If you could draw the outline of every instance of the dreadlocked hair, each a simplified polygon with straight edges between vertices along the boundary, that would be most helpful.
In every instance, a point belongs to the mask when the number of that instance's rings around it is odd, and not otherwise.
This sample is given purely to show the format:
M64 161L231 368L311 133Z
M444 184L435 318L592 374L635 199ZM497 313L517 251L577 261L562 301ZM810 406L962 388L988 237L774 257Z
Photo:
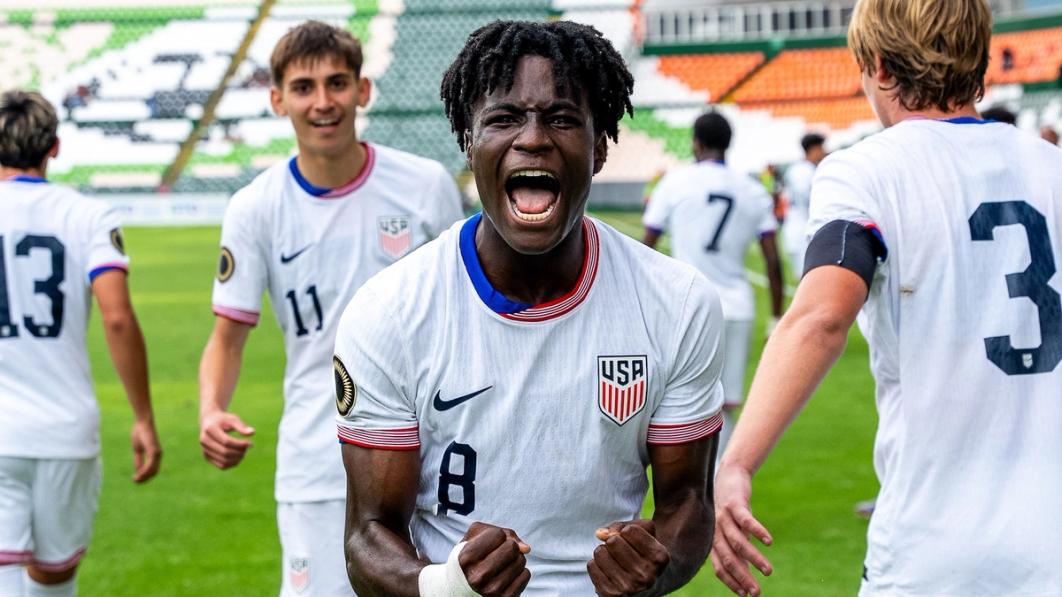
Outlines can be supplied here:
M634 116L630 97L634 81L623 59L608 40L593 27L568 21L540 22L518 21L495 21L474 31L442 79L440 94L452 129L462 150L467 148L467 132L472 130L473 107L486 95L497 89L507 92L512 88L517 67L521 57L532 55L544 57L552 62L555 91L559 94L570 91L577 97L586 92L595 130L604 132L615 142L618 138L618 123L625 113Z

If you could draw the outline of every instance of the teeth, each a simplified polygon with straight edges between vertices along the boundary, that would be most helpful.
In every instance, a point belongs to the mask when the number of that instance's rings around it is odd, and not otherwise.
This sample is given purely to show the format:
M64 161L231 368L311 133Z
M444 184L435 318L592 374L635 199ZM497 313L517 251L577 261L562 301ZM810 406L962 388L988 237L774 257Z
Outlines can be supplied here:
M521 177L541 177L556 178L552 173L542 170L537 170L528 169L517 171L510 175L510 179Z
M527 214L522 212L516 207L515 203L510 202L510 206L513 213L517 218L526 222L539 222L548 218L554 209L556 204L551 204L544 212L537 214Z
M319 120L315 121L311 121L312 124L318 126L328 126L337 124L340 121L336 120Z

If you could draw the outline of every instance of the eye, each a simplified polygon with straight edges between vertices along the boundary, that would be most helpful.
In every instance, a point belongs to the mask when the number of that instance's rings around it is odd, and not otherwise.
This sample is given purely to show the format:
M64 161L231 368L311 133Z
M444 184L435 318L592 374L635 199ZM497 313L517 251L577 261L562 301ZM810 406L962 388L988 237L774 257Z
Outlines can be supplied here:
M513 124L517 121L513 115L504 113L500 113L489 116L485 119L485 124L488 126L503 126Z
M345 79L335 79L330 82L331 88L338 90L344 89L348 87L348 81Z
M579 119L572 116L564 115L555 115L549 120L554 126L560 128L571 128L580 126L581 122Z
M293 85L291 89L294 94L304 95L310 91L310 85L303 83Z

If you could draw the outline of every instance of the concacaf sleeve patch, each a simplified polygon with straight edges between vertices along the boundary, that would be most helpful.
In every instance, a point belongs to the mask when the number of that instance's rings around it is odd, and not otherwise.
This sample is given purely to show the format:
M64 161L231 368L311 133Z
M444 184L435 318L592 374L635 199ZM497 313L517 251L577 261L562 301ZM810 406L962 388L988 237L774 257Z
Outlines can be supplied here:
M120 254L125 255L124 242L122 234L120 228L115 228L110 231L110 240L112 245Z
M346 416L355 404L357 393L357 388L341 360L337 356L333 356L333 361L336 395L336 403L338 411L341 416Z
M227 282L232 276L235 270L235 260L230 250L226 247L222 247L219 261L217 278L222 283Z

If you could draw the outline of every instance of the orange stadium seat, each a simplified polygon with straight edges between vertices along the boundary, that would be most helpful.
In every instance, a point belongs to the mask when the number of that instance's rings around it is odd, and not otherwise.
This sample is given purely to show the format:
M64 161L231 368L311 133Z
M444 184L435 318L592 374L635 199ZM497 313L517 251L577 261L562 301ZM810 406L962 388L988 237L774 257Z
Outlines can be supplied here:
M741 110L767 110L775 117L799 117L804 119L809 126L823 125L833 130L843 130L860 121L873 121L875 116L866 98L861 95L855 97L832 99L739 103Z
M991 59L986 78L989 84L1029 83L1056 80L1060 75L1059 69L1062 64L1062 27L1001 34L993 37L990 53ZM1004 57L1005 50L1009 50L1010 54L1009 66Z
M835 48L796 50L787 50L780 53L733 93L733 99L737 102L852 97L861 91L858 67L848 48Z
M679 79L692 90L707 91L711 100L718 101L737 84L765 60L764 54L760 52L743 52L741 53L728 53L662 56L659 61L658 70L663 75Z

